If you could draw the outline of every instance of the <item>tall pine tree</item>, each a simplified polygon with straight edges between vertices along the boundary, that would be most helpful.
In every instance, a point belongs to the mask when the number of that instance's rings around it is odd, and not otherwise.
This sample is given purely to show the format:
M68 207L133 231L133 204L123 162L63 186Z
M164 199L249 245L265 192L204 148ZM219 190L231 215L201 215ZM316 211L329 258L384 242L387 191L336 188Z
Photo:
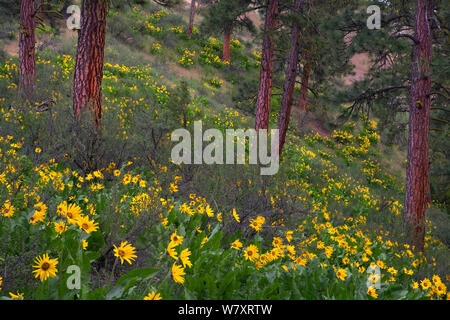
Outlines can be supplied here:
M106 20L108 5L107 0L83 0L81 14L81 28L79 32L74 78L73 97L73 110L76 117L79 116L82 109L89 107L92 111L96 125L100 125L102 98L102 88L104 49L105 43Z

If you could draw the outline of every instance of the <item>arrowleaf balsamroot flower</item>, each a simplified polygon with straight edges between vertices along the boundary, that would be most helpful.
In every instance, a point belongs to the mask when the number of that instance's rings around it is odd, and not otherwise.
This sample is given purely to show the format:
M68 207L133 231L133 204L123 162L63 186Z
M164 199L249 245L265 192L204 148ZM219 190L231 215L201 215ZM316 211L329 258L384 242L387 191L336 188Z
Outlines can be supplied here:
M35 273L35 278L36 278L40 277L41 281L45 281L49 277L55 277L58 271L56 267L58 263L58 259L50 259L48 255L49 254L45 254L41 257L37 257L35 260L35 266L34 264L33 268L37 269L32 272Z
M178 254L175 248L178 245L175 242L171 241L168 246L167 248L167 252L173 259L177 260L178 258Z
M262 225L264 224L265 220L265 218L261 216L259 216L255 219L250 219L250 225L248 225L254 229L254 230L258 232L262 229Z
M77 223L80 229L84 230L85 232L89 234L89 233L94 232L98 230L98 223L97 223L93 220L89 220L89 217L87 216L82 216L77 219Z
M133 246L126 241L124 242L122 241L119 247L116 247L116 245L114 245L114 255L119 258L120 258L121 262L122 265L125 259L130 265L137 257L135 250L136 250Z
M235 220L239 223L240 223L240 218L236 211L236 209L233 209L232 213Z
M429 289L432 285L431 281L427 278L423 279L420 283L420 286L421 284L423 290L425 290Z
M259 258L258 247L256 247L256 246L252 244L248 246L244 252L245 259L253 262L257 259Z
M344 269L341 268L336 271L336 275L340 280L344 281L347 276L347 271Z
M144 300L162 300L162 296L161 298L160 293L155 293L153 290L152 292L148 294L148 295L144 297Z
M171 270L172 276L174 281L177 283L183 284L185 279L182 276L186 274L184 271L184 268L181 266L177 265L174 263Z
M176 246L177 246L182 244L183 240L184 237L182 236L177 235L176 231L173 233L172 234L170 238L172 243L173 241L175 247Z
M4 205L1 211L0 210L0 215L3 215L4 217L8 217L8 218L13 216L15 211L15 207L11 205L11 203L8 199L4 204Z
M241 249L243 245L242 244L239 240L240 239L237 239L232 243L231 248L238 250L240 250L240 247Z
M41 221L41 222L44 221L47 210L47 206L44 203L40 202L34 206L35 210L35 211L29 222L34 225L38 222Z
M69 204L71 205L68 205L65 215L69 224L76 225L78 220L80 217L82 211L80 207L78 205L74 204Z
M54 228L57 233L61 234L67 230L67 227L65 223L64 222L64 221L59 222L61 223L54 222Z
M14 300L23 300L24 298L24 293L21 293L17 292L17 294L15 294L11 292L9 292L10 297Z
M191 251L187 248L180 253L180 258L182 262L184 268L185 267L192 267L192 264L189 258L190 254L191 256Z
M378 295L376 292L376 289L371 286L370 286L367 291L367 295L368 295L375 299L379 296Z
M214 215L214 213L212 209L209 205L209 203L206 207L206 213L208 217L213 217Z

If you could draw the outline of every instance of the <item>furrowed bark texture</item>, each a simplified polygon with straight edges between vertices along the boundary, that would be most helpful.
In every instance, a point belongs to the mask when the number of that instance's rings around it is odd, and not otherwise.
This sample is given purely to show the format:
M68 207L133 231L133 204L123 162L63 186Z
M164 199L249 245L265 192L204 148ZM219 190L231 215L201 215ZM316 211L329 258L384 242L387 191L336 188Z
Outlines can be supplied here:
M193 31L194 21L196 6L196 0L191 0L190 11L190 17L189 22L188 35L189 39L191 39Z
M79 32L75 69L73 95L73 108L75 116L78 117L82 109L90 107L92 111L97 125L100 123L101 115L102 89L101 89L103 73L103 67L106 23L107 9L108 5L106 0L83 0L81 15L81 28Z
M279 153L281 156L282 150L284 145L289 124L293 99L293 95L295 87L295 82L297 75L297 70L299 51L299 43L298 39L299 33L299 25L294 21L292 26L291 41L291 46L288 57L288 63L285 75L284 89L282 99L280 112L278 121L279 137ZM298 12L303 4L303 0L295 0L295 11Z
M223 52L223 60L229 62L230 60L230 44L232 31L230 28L226 28L224 32Z
M22 0L20 10L20 25L19 48L19 77L20 75L19 89L22 95L26 97L31 94L34 83L36 71L35 58L35 4L34 0Z
M411 243L419 250L423 251L424 247L425 229L425 218L426 208L430 202L430 179L429 174L430 170L429 157L429 131L430 111L431 101L430 97L431 91L431 83L430 70L432 51L432 39L431 30L432 8L430 0L418 0L417 3L415 19L415 29L414 36L416 40L413 48L412 61L411 94L409 118L409 130L408 153L406 173L404 212L404 224L405 230L410 239Z
M273 34L276 27L276 24L278 12L278 0L268 0L268 5L266 10L265 25L264 29L265 33L263 41L260 74L258 94L256 106L256 122L255 126L256 130L263 129L268 129L269 122L270 106L272 87L273 56L274 51Z

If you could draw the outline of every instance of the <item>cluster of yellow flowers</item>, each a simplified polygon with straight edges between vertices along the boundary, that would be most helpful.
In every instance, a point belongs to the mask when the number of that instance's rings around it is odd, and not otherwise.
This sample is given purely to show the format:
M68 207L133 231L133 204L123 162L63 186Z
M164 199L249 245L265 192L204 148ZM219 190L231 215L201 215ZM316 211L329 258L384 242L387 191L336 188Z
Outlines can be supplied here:
M152 44L151 51L153 53L155 53L160 51L162 47L162 46L159 42L155 42Z
M174 33L179 34L183 33L184 32L183 30L183 26L177 26L175 27L170 27L169 30Z
M170 242L167 247L166 251L169 256L175 260L172 266L171 271L172 276L174 281L177 283L183 284L184 280L183 276L187 274L184 271L186 267L191 268L192 264L189 258L191 252L188 247L180 251L175 248L179 248L183 242L183 236L177 235L177 230L174 231L170 237ZM180 261L182 266L176 263Z
M195 57L196 53L195 51L190 51L189 49L185 49L182 56L178 61L180 65L187 67L195 64L194 63L193 57Z

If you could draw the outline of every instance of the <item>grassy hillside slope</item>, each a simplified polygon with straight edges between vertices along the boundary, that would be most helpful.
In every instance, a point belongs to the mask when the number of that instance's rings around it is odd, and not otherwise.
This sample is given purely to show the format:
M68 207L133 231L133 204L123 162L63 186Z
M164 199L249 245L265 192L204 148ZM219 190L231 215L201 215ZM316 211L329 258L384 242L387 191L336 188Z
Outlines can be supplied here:
M171 131L183 127L191 129L194 121L202 120L204 129L254 128L253 114L231 99L237 82L258 80L259 68L258 42L245 35L233 42L231 65L220 60L221 42L213 37L204 39L197 32L190 41L183 32L186 28L186 12L137 7L109 13L103 85L103 112L101 132L92 127L88 111L79 125L73 124L71 111L75 37L69 32L43 34L37 61L37 103L22 105L17 98L17 57L4 54L0 66L0 283L2 298L13 297L8 293L23 294L26 299L141 299L158 295L165 299L447 299L448 271L449 219L442 206L436 203L429 210L425 254L419 254L403 242L401 223L403 188L404 154L381 145L376 121L364 118L333 129L332 124L315 120L306 124L326 130L299 135L294 118L277 175L262 178L258 165L175 165L170 161ZM67 268L74 265L81 268L81 289L70 290L67 286ZM58 270L47 275L40 271L38 256ZM277 100L273 99L272 125L277 120ZM10 39L2 45L11 49ZM318 111L311 119L322 117Z

